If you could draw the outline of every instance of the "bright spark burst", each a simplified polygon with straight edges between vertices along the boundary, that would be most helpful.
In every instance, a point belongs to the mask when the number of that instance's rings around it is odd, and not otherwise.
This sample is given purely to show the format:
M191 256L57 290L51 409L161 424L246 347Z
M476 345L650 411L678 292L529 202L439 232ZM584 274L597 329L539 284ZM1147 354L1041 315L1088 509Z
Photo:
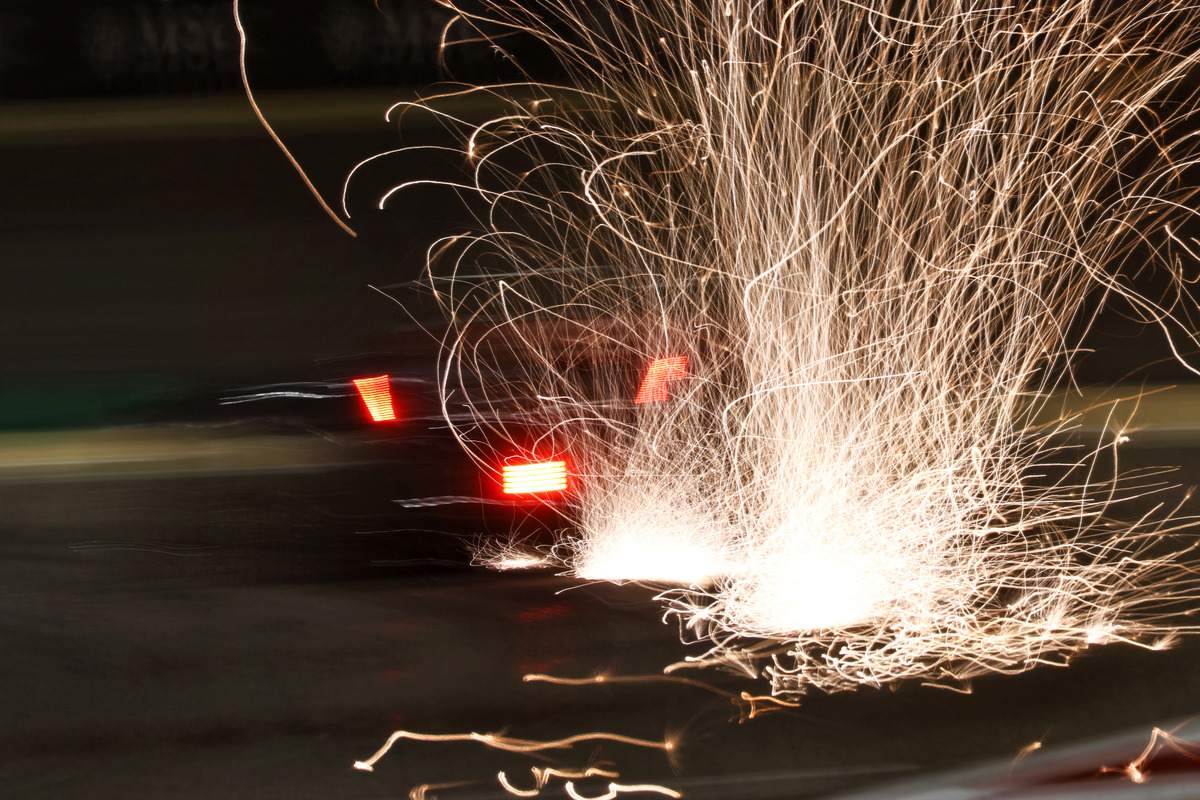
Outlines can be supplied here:
M547 44L573 74L577 88L523 85L472 90L510 99L507 113L483 125L455 124L432 98L424 105L457 130L483 230L442 240L430 249L429 283L451 317L441 384L449 422L480 464L496 467L492 446L571 455L578 533L555 548L558 561L580 578L670 583L662 598L687 635L711 646L695 663L731 666L768 677L777 695L882 685L906 678L957 686L977 675L1065 662L1073 651L1109 641L1163 646L1195 593L1189 546L1169 544L1184 523L1161 505L1128 523L1113 520L1160 489L1149 477L1117 480L1121 430L1091 448L1070 441L1071 417L1043 418L1052 392L1071 389L1071 360L1102 301L1162 328L1177 353L1197 348L1188 316L1196 243L1180 233L1193 215L1196 140L1189 132L1200 35L1197 6L1181 3L988 3L722 0L485 0L483 12L442 0L459 14L447 43L517 30ZM672 380L664 402L635 404L631 393L647 363L681 355L687 358L687 379ZM1164 290L1150 298L1132 288L1153 271Z

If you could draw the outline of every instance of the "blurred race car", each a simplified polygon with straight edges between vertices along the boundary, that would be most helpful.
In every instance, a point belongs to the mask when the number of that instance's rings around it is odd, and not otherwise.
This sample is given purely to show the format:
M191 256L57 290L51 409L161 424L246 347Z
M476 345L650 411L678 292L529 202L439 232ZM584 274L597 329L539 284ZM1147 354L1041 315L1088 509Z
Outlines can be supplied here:
M444 346L424 331L398 333L371 353L327 360L318 366L324 377L247 386L218 393L203 410L192 408L188 417L321 436L353 449L386 472L389 500L405 512L446 516L478 532L525 535L570 524L571 499L580 486L569 443L547 434L546 397L534 386L519 351L490 352L487 359L464 359L447 368ZM541 326L525 336L552 354L553 371L589 395L587 402L616 417L637 413L638 407L670 400L670 383L687 376L687 355L678 355L646 360L636 355L641 349L623 346L618 338L579 337L577 330ZM487 396L486 409L467 398Z

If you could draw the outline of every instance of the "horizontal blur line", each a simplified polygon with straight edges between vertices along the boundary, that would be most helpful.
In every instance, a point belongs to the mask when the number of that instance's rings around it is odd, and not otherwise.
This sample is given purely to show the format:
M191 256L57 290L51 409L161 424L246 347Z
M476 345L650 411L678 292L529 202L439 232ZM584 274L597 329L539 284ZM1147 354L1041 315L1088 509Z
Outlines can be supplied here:
M1128 431L1124 434L1129 440L1124 447L1139 446L1161 448L1177 446L1182 447L1189 447L1200 443L1200 424L1188 426L1160 427L1141 427ZM1066 432L1070 436L1100 443L1109 443L1113 435L1113 431L1098 427L1082 427Z
M1045 403L1035 416L1035 422L1051 426L1056 419L1077 415L1062 433L1070 437L1101 441L1122 434L1129 438L1129 444L1157 447L1175 445L1194 445L1200 438L1200 385L1149 384L1144 386L1119 386L1108 388L1085 387L1074 392L1058 392L1045 398Z
M228 137L266 137L241 91L215 95L182 97L155 97L29 102L0 102L0 145L55 145L126 141L201 139L218 135ZM397 103L416 101L419 95L411 88L272 92L255 92L255 98L267 119L282 136L346 132L395 132L399 127L395 113L391 122L385 120L385 112ZM503 113L506 107L497 99L478 94L447 98L438 108L459 118L483 120ZM442 124L433 114L409 112L403 116L403 130L442 129Z
M0 104L0 143L41 145L126 140L172 140L209 137L215 134L246 136L265 136L242 92L190 97L163 97L8 103ZM416 99L412 90L386 90L374 89L300 92L265 92L254 95L268 119L283 135L361 130L387 130L396 126L383 120L386 110L398 101ZM406 119L405 126L426 124L428 115L411 115Z
M617 271L621 269L615 265L579 265L577 266L548 266L522 271L458 274L443 276L436 275L407 281L379 286L380 289L408 288L442 282L450 283L477 280L483 281L515 278L540 277L558 274L581 273L595 273L601 271ZM652 275L657 278L665 278L659 273L648 273L639 269L638 275Z
M45 471L31 472L20 475L8 475L6 469L0 464L0 486L64 483L97 482L109 480L141 480L198 477L217 477L237 475L293 475L318 473L347 468L377 466L384 462L376 460L325 462L287 466L235 466L171 469L167 468L143 470L89 470L53 472Z
M323 470L368 464L352 447L341 446L312 435L223 435L192 428L158 427L0 434L0 484L46 481L146 477L168 477L193 474L280 473Z
M0 479L2 483L181 475L196 473L281 472L312 471L378 463L375 459L363 459L361 449L307 434L258 434L236 435L184 425L111 429L0 433ZM1173 388L1124 386L1103 390L1084 389L1082 394L1057 394L1047 400L1047 409L1038 418L1047 421L1061 410L1079 410L1081 418L1065 435L1100 442L1117 434L1119 426L1105 423L1113 401L1144 393L1130 425L1123 431L1133 447L1188 447L1200 444L1200 385L1186 385ZM539 463L511 466L521 470L509 482L524 485L552 474L561 481L566 468ZM1134 399L1120 400L1114 419L1122 421L1133 411Z

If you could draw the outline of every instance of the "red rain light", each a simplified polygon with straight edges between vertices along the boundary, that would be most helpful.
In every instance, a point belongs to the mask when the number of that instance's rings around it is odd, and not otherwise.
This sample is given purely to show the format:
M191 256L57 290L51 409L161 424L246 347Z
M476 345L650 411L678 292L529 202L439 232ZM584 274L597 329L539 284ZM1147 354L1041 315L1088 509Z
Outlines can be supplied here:
M391 421L397 419L392 400L389 377L385 375L355 379L353 383L358 391L373 421L378 422Z
M642 404L662 402L668 400L668 389L667 385L669 381L686 377L688 358L684 355L655 359L649 365L634 400L634 404Z
M567 487L566 462L561 461L504 465L502 469L503 486L502 490L504 494L533 494L549 492L564 491Z

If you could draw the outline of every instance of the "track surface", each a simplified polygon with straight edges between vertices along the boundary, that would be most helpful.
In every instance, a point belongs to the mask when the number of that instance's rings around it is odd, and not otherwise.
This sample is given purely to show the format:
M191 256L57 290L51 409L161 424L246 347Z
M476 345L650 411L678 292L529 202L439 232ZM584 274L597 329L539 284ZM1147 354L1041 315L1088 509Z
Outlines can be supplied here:
M1141 729L1200 711L1199 641L1162 654L1114 646L1084 654L1070 667L977 681L970 696L914 686L809 699L802 707L737 725L729 700L697 688L646 683L606 687L559 687L521 682L523 674L650 674L687 653L643 588L581 587L551 575L491 574L464 568L451 524L434 533L364 500L361 467L296 474L100 479L0 487L5 507L19 512L4 525L0 554L0 680L5 687L0 720L0 784L9 798L251 797L255 798L402 797L418 783L479 779L480 783L441 796L503 796L491 777L502 768L516 781L541 762L526 756L497 757L475 744L401 743L371 774L351 769L399 727L433 734L507 730L513 737L550 739L598 729L654 739L676 733L681 743L678 774L660 754L604 746L627 782L660 781L696 797L809 796L986 760L1008 759L1035 739L1053 745ZM593 751L587 745L556 758L563 765L583 765ZM757 687L728 677L703 675L729 691Z

